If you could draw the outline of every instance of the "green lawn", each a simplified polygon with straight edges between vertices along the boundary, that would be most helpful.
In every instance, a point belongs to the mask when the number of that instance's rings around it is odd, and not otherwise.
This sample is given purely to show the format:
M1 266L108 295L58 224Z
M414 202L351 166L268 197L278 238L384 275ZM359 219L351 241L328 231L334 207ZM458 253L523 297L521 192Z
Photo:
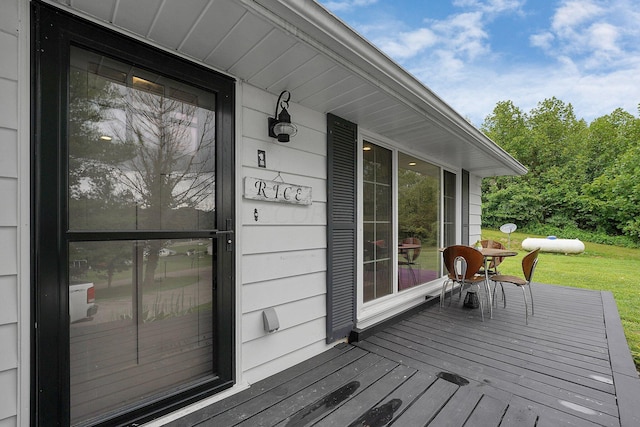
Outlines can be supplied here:
M625 333L636 366L640 372L640 282L640 250L585 242L585 252L578 255L571 255L544 253L539 254L539 262L535 273L534 282L539 282L587 289L611 291L615 298ZM521 249L521 242L527 237L542 237L517 232L511 234L511 248L519 251L518 262L513 262L511 258L501 264L500 269L502 273L522 275L520 261L526 252ZM497 230L482 230L482 238L496 240L507 246L508 239L507 235Z

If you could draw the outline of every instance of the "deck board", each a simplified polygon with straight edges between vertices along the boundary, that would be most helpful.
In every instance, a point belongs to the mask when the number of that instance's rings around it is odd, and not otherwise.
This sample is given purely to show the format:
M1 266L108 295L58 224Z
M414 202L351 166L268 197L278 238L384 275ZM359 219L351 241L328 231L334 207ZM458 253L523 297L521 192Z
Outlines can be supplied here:
M459 387L447 381L438 379L416 400L401 415L392 425L400 427L402 426L411 427L425 425L431 421L438 413L444 405L448 402L458 389Z
M491 331L484 335L478 333L461 341L459 336L452 336L448 331L444 330L433 322L427 323L418 318L398 324L398 328L405 327L415 331L415 335L419 335L427 339L447 345L463 347L469 345L469 341L472 340L472 345L479 351L495 352L495 347L499 347L503 356L529 363L536 363L543 366L564 368L568 365L572 365L577 369L586 369L590 371L597 371L604 375L611 375L611 368L606 359L598 357L577 357L572 353L559 350L551 350L547 347L534 343L528 344L525 352L521 343L511 339L502 339L503 337L493 337ZM491 342L487 340L493 338Z
M560 381L579 382L575 392L581 392L579 387L583 385L591 388L601 390L606 393L613 393L613 385L594 380L589 376L596 372L601 377L611 378L611 370L593 369L589 370L584 367L577 367L568 360L566 364L534 356L524 351L517 352L505 350L504 347L497 347L485 342L475 340L471 342L461 342L445 338L429 340L428 332L423 331L413 336L411 331L407 332L403 329L403 325L399 325L398 328L390 328L389 332L412 341L419 345L421 339L430 347L438 345L440 349L451 348L455 355L466 355L474 362L483 364L492 367L497 367L502 370L520 375L523 370L528 371L528 377L556 386Z
M615 303L610 293L538 284L534 284L535 313L525 325L522 295L519 289L506 287L507 308L500 299L492 319L485 312L485 322L481 321L479 310L464 309L455 296L450 307L431 306L405 319L389 325L357 343L341 344L329 351L255 384L249 389L169 423L173 426L276 426L280 427L382 425L403 426L477 426L498 427L596 426L629 427L640 425L640 381L627 346Z
M355 422L359 418L366 418L366 413L376 406L389 400L388 397L394 390L400 386L411 376L417 371L402 365L398 366L362 391L356 398L351 399L327 417L319 421L316 425L321 426L348 426Z
M207 420L208 425L235 425L262 412L273 407L277 408L287 404L287 398L296 395L309 386L323 380L328 376L332 375L335 376L349 375L348 372L366 368L380 359L373 354L366 354L354 360L350 360L348 364L344 364L342 358L336 358L307 372L303 375L297 377L288 382L251 399L243 404L222 413L217 416ZM345 356L356 356L350 352Z

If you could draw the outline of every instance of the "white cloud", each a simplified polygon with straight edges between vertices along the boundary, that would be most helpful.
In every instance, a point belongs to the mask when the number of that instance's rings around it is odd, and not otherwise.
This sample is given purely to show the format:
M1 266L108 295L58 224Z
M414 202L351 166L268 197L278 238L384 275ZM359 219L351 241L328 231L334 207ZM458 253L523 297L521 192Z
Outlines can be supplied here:
M569 57L579 69L602 73L606 70L613 70L625 63L629 57L637 56L640 52L637 41L640 36L640 29L637 23L640 15L634 6L627 0L612 0L596 2L592 0L566 0L555 11L549 23L548 29L530 37L530 45L539 48L549 56L559 61L563 57Z
M519 11L526 2L525 0L490 0L486 1L476 0L454 0L452 5L459 7L466 8L492 14L496 14L508 12Z
M479 12L473 12L456 15L445 21L441 21L433 25L433 30L442 35L441 39L447 48L459 53L466 59L473 60L479 55L487 53L490 49L486 42L488 35L484 29L483 18L483 14Z
M377 45L386 53L395 58L404 59L415 56L425 49L432 46L437 42L438 38L434 32L426 28L421 28L411 32L399 33L393 38L384 38L377 41Z
M596 51L606 51L614 53L620 52L617 43L619 36L619 31L617 27L607 23L596 23L590 27L588 31L590 40L589 43Z
M473 12L454 15L446 20L428 22L431 27L423 27L407 32L377 32L385 35L373 38L374 43L386 53L399 60L408 60L425 54L443 56L443 51L447 52L446 56L450 61L456 57L460 60L468 61L485 54L490 50L486 42L488 36L483 27L483 14L479 12ZM365 34L370 33L373 27L366 27Z
M559 34L572 33L575 27L599 15L603 12L603 9L592 2L587 0L571 0L565 2L556 12L552 20L552 28Z
M569 57L561 57L556 65L521 65L508 69L492 69L485 66L475 66L463 65L458 73L451 73L445 68L440 69L436 66L408 69L422 81L428 82L428 86L464 117L468 117L478 127L487 115L493 110L497 102L509 100L524 111L528 112L544 99L555 97L566 103L571 103L578 118L583 118L588 121L612 112L615 108L622 108L633 114L637 114L640 100L640 59L633 60L627 67L608 73L591 73L582 71Z
M548 32L544 32L537 34L531 35L529 39L532 46L542 48L543 50L547 50L551 47L553 40L554 42L555 37L552 33Z
M453 51L445 49L439 49L434 52L434 58L437 60L432 64L439 69L437 70L433 70L432 73L440 73L442 69L446 71L447 78L451 81L455 81L460 79L462 75L466 74L466 63L456 56ZM430 82L430 78L421 81ZM427 67L427 69L431 69L431 67Z

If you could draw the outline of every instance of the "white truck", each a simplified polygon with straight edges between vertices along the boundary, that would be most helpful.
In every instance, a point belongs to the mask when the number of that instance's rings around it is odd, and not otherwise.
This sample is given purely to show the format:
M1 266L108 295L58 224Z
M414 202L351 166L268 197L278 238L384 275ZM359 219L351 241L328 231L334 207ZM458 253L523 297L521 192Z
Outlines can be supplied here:
M72 283L69 287L69 307L70 323L72 323L84 320L91 320L93 316L97 313L98 306L95 302L95 288L93 282L87 282L83 283Z

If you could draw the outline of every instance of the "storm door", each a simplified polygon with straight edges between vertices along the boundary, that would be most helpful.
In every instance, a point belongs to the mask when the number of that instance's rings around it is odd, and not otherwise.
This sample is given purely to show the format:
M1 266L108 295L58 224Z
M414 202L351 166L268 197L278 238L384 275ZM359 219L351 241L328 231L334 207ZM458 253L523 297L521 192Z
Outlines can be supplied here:
M232 80L77 21L57 15L57 25L43 26L39 41L44 47L37 58L38 85L36 150L34 194L35 242L39 250L34 261L37 316L35 373L37 417L41 422L69 425L102 425L142 420L231 385L233 360L233 96Z

